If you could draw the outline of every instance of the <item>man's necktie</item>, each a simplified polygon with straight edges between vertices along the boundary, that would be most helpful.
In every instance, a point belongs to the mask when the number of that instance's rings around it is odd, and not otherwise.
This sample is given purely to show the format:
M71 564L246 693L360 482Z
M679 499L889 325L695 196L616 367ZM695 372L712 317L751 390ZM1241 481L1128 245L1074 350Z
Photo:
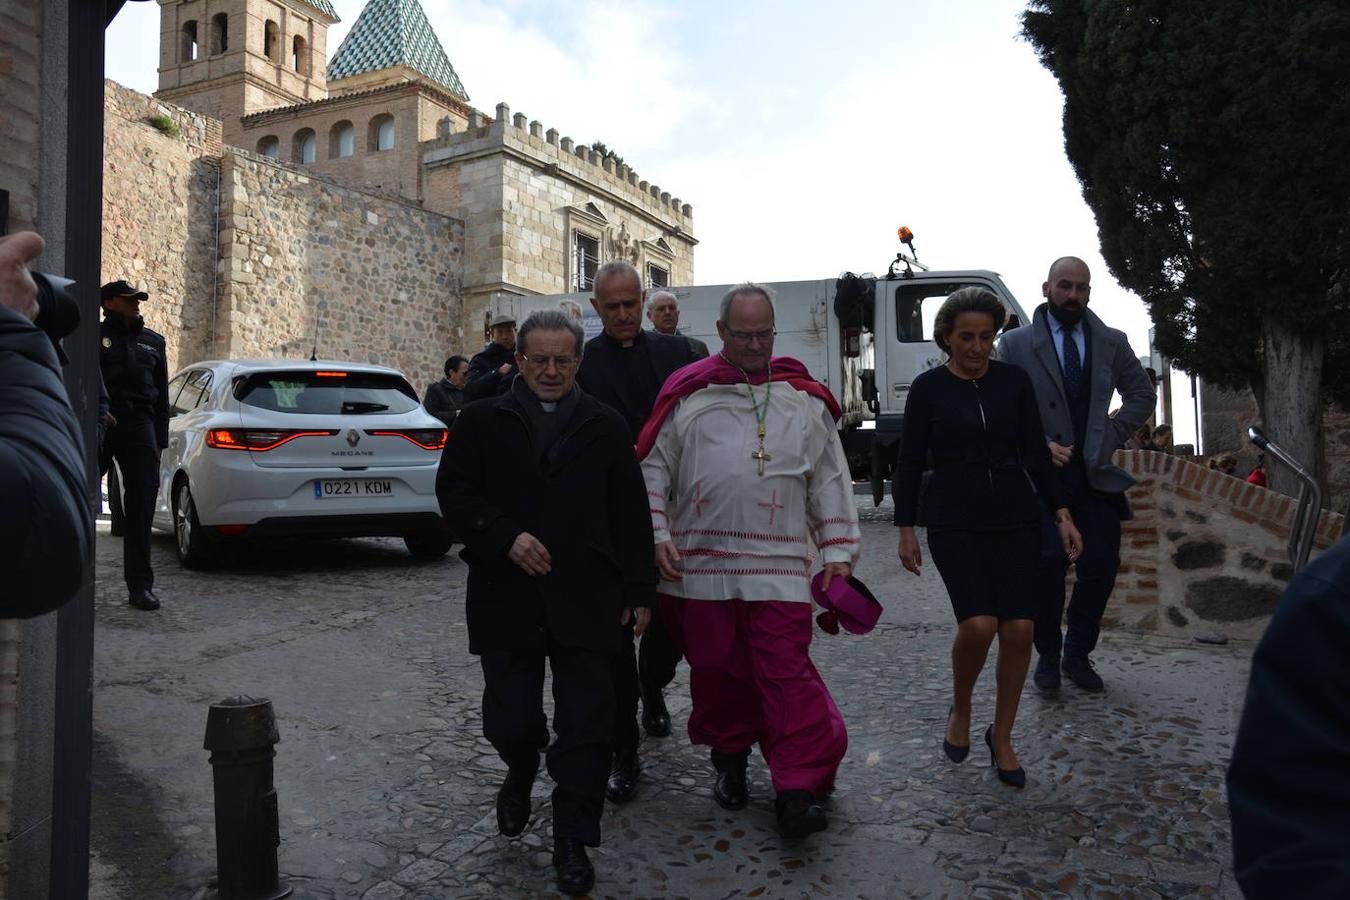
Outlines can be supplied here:
M1083 372L1082 361L1075 337L1076 328L1067 327L1063 328L1063 378L1066 394L1070 396L1079 396L1083 389Z

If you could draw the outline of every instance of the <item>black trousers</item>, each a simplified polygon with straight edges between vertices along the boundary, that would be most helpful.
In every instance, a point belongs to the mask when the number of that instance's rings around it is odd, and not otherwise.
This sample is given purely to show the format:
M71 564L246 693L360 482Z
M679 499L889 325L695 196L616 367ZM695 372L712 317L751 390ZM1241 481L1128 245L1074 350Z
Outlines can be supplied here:
M638 722L638 703L641 698L664 690L674 678L677 664L683 655L665 626L659 608L653 608L649 626L641 638L639 648L631 626L623 626L621 651L613 658L612 678L617 707L614 734L614 750L616 754L636 752L640 738Z
M554 839L578 839L590 846L600 845L600 824L610 760L610 735L615 708L609 670L612 654L559 646L551 642L547 651L488 650L479 655L485 682L483 701L483 733L510 769L532 773L538 769L540 751L547 747L546 766L555 786L552 796ZM549 745L547 720L543 708L544 659L552 666L555 740Z
M1084 552L1075 565L1076 582L1068 607L1067 634L1061 633L1065 604L1065 578L1069 564L1051 516L1047 513L1043 520L1038 578L1039 586L1039 603L1036 613L1034 638L1036 649L1041 656L1052 658L1067 657L1085 658L1094 650L1099 636L1101 619L1113 589L1119 566L1123 496L1088 490L1068 506L1084 542Z
M119 424L107 431L100 458L100 474L106 473L111 462L115 459L120 472L123 491L124 528L123 547L125 581L130 591L134 592L151 588L154 582L150 551L153 512L158 492L160 454L152 422L142 423Z

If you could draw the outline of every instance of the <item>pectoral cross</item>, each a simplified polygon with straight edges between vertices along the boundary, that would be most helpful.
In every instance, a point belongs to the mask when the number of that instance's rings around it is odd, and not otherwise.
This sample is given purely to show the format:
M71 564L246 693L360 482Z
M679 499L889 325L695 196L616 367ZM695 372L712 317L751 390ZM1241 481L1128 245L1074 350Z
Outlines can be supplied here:
M758 437L759 445L758 449L751 454L751 458L757 461L758 465L758 475L763 477L765 462L772 460L771 455L765 452L764 444L765 436L765 426L761 423L758 427Z

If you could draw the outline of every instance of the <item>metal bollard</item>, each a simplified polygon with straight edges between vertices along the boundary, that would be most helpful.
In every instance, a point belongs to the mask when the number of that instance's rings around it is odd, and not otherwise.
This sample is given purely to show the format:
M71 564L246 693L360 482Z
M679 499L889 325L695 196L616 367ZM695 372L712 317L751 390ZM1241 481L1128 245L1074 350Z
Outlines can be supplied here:
M277 851L280 843L278 801L273 782L274 745L280 740L270 700L238 696L210 706L203 748L209 751L213 772L218 874L218 897L222 900L279 900L292 894L292 887L279 881Z

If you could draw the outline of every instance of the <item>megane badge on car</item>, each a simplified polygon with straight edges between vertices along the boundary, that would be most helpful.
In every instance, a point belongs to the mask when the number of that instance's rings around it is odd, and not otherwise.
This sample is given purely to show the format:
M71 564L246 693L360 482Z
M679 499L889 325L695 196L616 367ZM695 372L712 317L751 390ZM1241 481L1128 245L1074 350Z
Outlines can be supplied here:
M360 442L360 433L355 429L353 428L348 430L346 437L346 441L350 446L354 447Z

